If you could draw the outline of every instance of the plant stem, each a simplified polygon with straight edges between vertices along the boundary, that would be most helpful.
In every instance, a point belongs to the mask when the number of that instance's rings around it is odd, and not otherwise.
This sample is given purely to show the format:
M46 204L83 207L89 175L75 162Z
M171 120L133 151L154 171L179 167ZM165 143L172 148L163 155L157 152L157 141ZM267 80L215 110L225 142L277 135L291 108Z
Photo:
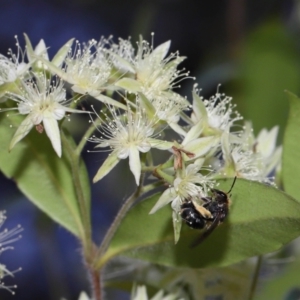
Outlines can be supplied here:
M92 299L95 300L101 300L101 287L100 272L96 270L92 269L90 269L91 285L93 288L93 295Z
M152 191L157 188L164 186L164 182L160 181L157 182L146 185L145 184L142 190L143 195L144 194L150 191Z
M94 249L92 241L92 238L90 214L87 208L87 201L84 196L83 189L80 176L80 152L75 151L69 142L64 132L62 132L62 140L64 148L67 153L70 163L72 170L72 174L80 212L81 216L82 223L84 228L84 232L81 238L82 246L88 272L89 272L90 276L93 293L93 300L101 300L101 289L100 272L92 268L92 263L94 259L96 251Z
M84 196L80 176L80 170L79 166L80 162L79 157L70 144L64 132L62 130L62 140L64 147L65 151L66 151L71 164L73 180L74 180L74 185L77 197L77 199L81 215L82 222L84 227L84 236L82 237L82 241L84 248L86 254L90 252L92 246L91 233L91 228L90 215L87 209L86 200Z
M110 243L112 238L115 233L121 222L132 205L141 194L143 190L143 182L145 177L145 173L142 173L140 179L139 185L136 190L125 202L119 211L114 221L108 230L100 246L97 254L95 263L96 263L95 267L97 270L98 263L101 259L102 257L105 253ZM101 262L101 267L103 264L103 262Z
M253 300L254 298L255 293L259 277L259 275L262 263L262 256L258 256L257 259L257 261L253 277L251 286L249 295L248 300Z

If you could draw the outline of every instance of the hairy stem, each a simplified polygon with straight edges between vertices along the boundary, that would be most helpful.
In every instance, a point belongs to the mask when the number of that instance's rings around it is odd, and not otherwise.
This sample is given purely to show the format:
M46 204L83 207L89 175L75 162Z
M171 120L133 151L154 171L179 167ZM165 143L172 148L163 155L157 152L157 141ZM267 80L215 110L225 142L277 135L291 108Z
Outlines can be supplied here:
M100 272L96 270L92 269L90 269L90 276L91 284L93 289L92 291L93 295L92 299L97 300L101 300L101 287Z
M148 192L153 191L154 189L162 187L164 184L165 183L161 181L157 181L157 182L149 184L144 186L142 190L142 194L144 194Z
M82 237L83 247L84 245L85 254L89 253L92 246L91 233L91 229L90 214L87 208L86 202L87 202L84 196L83 189L80 177L80 162L79 157L70 144L66 136L62 130L62 140L64 147L65 152L66 150L71 165L74 184L75 190L80 211L81 215L82 222L84 227L84 236Z
M145 176L144 172L143 174L142 172L140 179L139 185L136 190L125 202L122 206L117 215L114 221L108 230L99 248L98 252L96 256L95 267L96 269L101 268L104 264L106 262L102 262L101 259L105 253L115 233L121 222L133 204L141 194L143 190L143 184Z

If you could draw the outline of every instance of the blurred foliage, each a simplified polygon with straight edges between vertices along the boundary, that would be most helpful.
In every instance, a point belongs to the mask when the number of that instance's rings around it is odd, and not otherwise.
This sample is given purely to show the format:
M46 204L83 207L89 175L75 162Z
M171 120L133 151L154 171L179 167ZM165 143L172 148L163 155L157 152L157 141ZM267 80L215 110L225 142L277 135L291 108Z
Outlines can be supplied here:
M295 300L299 299L300 291L299 271L300 265L300 239L298 238L289 245L278 254L276 254L277 258L275 257L270 257L266 259L263 264L262 269L259 280L259 284L255 300L274 299Z
M291 93L287 93L290 101L290 110L288 122L285 132L284 139L283 149L282 168L282 173L284 188L285 191L294 197L300 202L299 193L299 185L300 171L299 164L294 163L300 161L300 148L299 144L300 136L300 99L295 95Z
M225 300L238 299L246 299L248 294L255 260L248 260L241 263L229 266L224 268L202 269L172 268L148 263L126 258L122 258L112 262L108 267L106 275L107 287L116 288L130 292L132 281L147 285L150 294L154 294L160 289L170 292L174 292L184 299L202 300L205 299L221 299ZM116 274L118 274L118 278L114 278Z
M283 131L288 115L288 100L284 91L287 90L297 93L300 88L300 54L293 36L285 28L283 23L279 20L271 20L260 26L253 31L246 37L241 49L241 55L240 64L235 75L237 80L238 90L236 95L231 94L238 105L238 109L246 120L251 120L256 133L263 127L271 128L275 125L280 125L281 130L279 134L279 140L282 141Z

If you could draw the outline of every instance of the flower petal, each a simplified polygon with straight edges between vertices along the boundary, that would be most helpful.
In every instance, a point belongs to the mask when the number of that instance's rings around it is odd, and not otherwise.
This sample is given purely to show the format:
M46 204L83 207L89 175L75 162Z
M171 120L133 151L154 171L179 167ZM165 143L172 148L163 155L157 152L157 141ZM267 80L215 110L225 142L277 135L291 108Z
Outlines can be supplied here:
M164 191L163 193L157 202L151 210L149 214L153 214L154 213L158 210L172 201L177 195L175 191L174 187L171 187Z
M162 150L166 150L171 149L174 144L173 142L170 142L162 140L152 138L148 138L147 141L148 142L150 143L152 148L156 148Z
M137 146L138 151L143 152L141 153L145 153L147 152L151 149L151 145L148 140L146 140L142 142L138 145Z
M45 130L46 133L50 140L55 151L60 158L62 153L61 144L60 133L57 121L53 116L51 112L45 111L44 116L43 123Z
M139 153L137 147L133 146L129 148L129 163L130 169L132 172L135 178L136 184L139 185L139 183L141 172L141 165Z
M146 288L145 286L137 286L135 290L133 291L133 295L132 300L148 300L148 298Z
M177 133L183 136L185 136L187 134L185 130L184 132L184 130L179 124L172 122L168 122L169 126Z
M191 127L191 128L186 135L182 143L182 145L186 145L189 142L193 140L198 138L203 130L203 123L204 122L200 121L195 125Z
M117 63L121 69L123 69L128 71L132 73L135 73L135 70L128 60L125 59L113 52L109 51L108 52L115 60L116 58Z
M16 143L17 143L26 136L33 126L35 124L33 124L31 119L31 115L28 115L22 122L19 126L12 139L9 147L9 151L13 148Z
M107 96L100 94L99 95L95 96L97 95L92 95L95 99L99 100L104 103L109 105L113 105L113 106L121 108L125 110L127 110L127 107L123 104L118 101L115 100Z
M37 45L34 50L34 53L37 55L41 55L44 59L49 60L49 57L47 52L47 48L45 43L43 39L41 39Z
M151 55L151 60L153 56L154 58L158 61L162 61L164 59L168 52L170 47L171 42L170 40L156 47L150 55L149 58Z
M204 123L207 123L208 121L207 111L205 106L202 100L196 92L194 90L193 95L193 112L192 117L193 121L196 121L203 120Z
M101 179L109 173L117 164L120 160L117 155L117 151L113 151L107 158L101 166L96 174L93 179L93 183L95 183Z
M142 92L142 88L140 83L137 81L133 79L129 78L122 78L122 79L116 82L115 85L119 87L121 87L126 90L133 93Z
M77 300L90 300L90 299L86 293L82 291L79 296L79 299Z
M173 210L172 215L173 222L174 234L174 240L176 245L180 237L180 233L182 225L182 219L179 215L178 213Z
M141 105L145 108L146 111L149 118L153 118L155 116L156 112L155 108L151 102L149 100L143 93L139 93L139 97Z
M208 152L218 144L220 140L218 136L210 136L208 137L204 137L193 140L186 145L185 144L184 149L194 154L194 156L190 158L185 155L184 154L184 159L187 161L191 159L195 159L196 158L204 155Z
M122 149L117 152L117 154L118 158L122 159L126 159L129 155L129 153L130 149L126 147L123 147Z
M257 138L257 151L260 152L263 157L266 158L270 157L275 150L276 146L276 141L279 129L279 126L274 126L269 132L265 129L261 130Z
M60 67L64 61L64 60L66 57L71 46L72 46L74 39L73 37L72 39L71 39L59 49L55 56L53 57L52 62L55 66Z

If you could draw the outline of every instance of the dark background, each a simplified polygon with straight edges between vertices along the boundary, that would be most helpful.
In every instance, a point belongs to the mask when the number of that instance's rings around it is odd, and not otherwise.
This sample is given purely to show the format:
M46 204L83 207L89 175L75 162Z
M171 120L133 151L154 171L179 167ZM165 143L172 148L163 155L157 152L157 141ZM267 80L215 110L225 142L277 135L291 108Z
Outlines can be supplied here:
M191 71L191 75L197 77L197 82L203 90L202 95L209 96L215 92L218 84L222 84L221 91L233 96L240 112L247 120L251 119L257 133L263 127L270 128L276 124L281 124L280 135L281 140L288 112L287 97L283 91L287 89L297 94L300 88L299 47L300 18L298 14L299 6L298 1L260 0L249 1L243 0L211 1L182 0L132 1L126 0L110 1L100 0L52 1L0 0L0 53L6 54L9 47L15 49L15 34L24 45L23 33L26 32L35 46L43 37L52 57L67 40L74 37L82 42L110 35L126 38L130 35L135 42L141 33L146 40L151 40L151 32L155 32L154 42L155 46L170 39L172 52L179 50L180 54L188 58L181 66ZM1 262L11 270L22 268L9 283L19 285L14 296L4 290L0 290L0 299L29 300L41 299L46 300L57 300L63 297L69 300L77 300L80 290L88 291L88 284L83 266L78 243L68 232L53 223L18 192L14 183L1 176L1 210L6 210L8 217L5 227L12 228L19 224L24 228L23 237L13 245L15 249L1 254ZM104 231L112 220L125 196L130 194L132 186L131 175L124 176L121 166L116 172L93 186L93 222L95 234L95 240L100 241ZM102 160L101 154L90 154L84 153L84 157L88 165L92 177L98 168L94 163ZM183 83L182 92L190 98L193 82L187 81ZM117 294L108 294L108 299L129 299L125 292Z

